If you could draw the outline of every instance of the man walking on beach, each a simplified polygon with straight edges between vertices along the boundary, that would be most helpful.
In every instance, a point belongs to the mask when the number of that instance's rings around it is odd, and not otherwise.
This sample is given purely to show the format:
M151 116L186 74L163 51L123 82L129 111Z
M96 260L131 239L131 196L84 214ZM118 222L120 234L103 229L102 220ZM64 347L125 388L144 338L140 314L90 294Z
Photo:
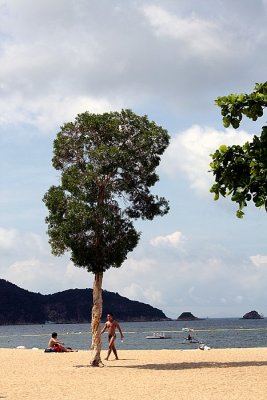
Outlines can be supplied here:
M118 359L117 351L115 347L116 333L116 329L118 329L120 333L122 341L124 337L120 327L117 321L113 319L113 314L108 312L107 317L107 321L101 332L101 334L105 332L107 329L108 333L108 337L109 345L107 356L105 359L107 361L112 351L113 351L114 354L117 361Z

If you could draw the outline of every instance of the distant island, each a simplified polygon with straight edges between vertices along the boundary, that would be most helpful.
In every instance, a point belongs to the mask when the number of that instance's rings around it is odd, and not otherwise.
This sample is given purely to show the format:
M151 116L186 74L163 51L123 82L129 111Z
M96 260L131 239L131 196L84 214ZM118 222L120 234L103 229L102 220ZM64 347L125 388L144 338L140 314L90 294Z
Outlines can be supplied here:
M67 290L53 294L45 295L28 291L21 288L5 280L0 279L0 325L33 324L43 324L48 322L59 323L86 323L91 321L92 297L92 289L73 289ZM160 321L169 320L162 311L147 304L131 300L116 293L103 290L103 320L108 312L113 312L117 320L124 321Z
M179 320L183 321L187 321L202 320L201 318L196 317L190 312L184 312L177 318L178 322Z
M257 311L253 310L254 311L251 311L245 314L242 318L243 319L262 319L264 318L262 314L260 315Z

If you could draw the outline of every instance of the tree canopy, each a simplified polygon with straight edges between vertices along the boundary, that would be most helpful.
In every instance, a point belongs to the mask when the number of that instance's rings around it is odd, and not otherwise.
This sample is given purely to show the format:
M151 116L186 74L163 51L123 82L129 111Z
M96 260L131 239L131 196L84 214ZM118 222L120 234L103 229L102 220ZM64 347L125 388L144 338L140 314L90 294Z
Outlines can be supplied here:
M267 212L267 126L263 126L259 136L254 135L251 142L246 142L243 146L237 145L230 146L222 145L211 156L213 160L210 165L215 179L215 183L210 190L214 195L214 199L218 200L221 194L222 197L231 196L231 200L238 204L237 217L242 218L244 214L243 210L247 205L248 202L252 201L256 207L264 207ZM267 82L259 84L256 84L253 92L249 94L231 94L227 96L219 97L214 101L221 109L221 113L223 117L223 123L226 128L231 125L235 129L239 128L243 115L254 121L263 116L264 110L267 105Z
M156 215L163 215L168 212L168 202L163 198L150 194L150 188L160 179L154 170L159 164L160 158L169 142L169 136L166 130L149 121L145 115L141 117L126 109L120 112L106 113L99 115L86 112L77 116L74 122L68 123L63 126L54 143L53 167L61 171L61 184L57 186L52 186L44 197L44 201L49 211L49 215L46 219L53 254L61 255L66 251L70 251L72 260L76 266L84 267L91 272L103 272L111 267L119 267L125 259L128 252L134 249L137 244L140 235L135 229L132 221L139 218L152 220Z

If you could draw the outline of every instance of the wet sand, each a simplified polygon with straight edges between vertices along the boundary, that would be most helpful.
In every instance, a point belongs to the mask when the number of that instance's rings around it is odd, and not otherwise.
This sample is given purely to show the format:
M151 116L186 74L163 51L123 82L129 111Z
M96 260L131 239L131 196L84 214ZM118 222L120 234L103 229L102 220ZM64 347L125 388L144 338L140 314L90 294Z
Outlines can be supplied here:
M114 360L112 355L109 361L104 361L105 366L101 368L90 367L90 351L82 351L70 353L46 353L42 350L20 349L0 349L1 368L0 373L0 399L15 400L23 399L36 400L88 400L98 398L102 400L170 399L181 400L218 400L222 399L227 400L262 400L266 398L267 386L267 348L255 348L251 349L212 349L203 351L199 349L193 350L148 350L144 351L126 350L118 351L120 360ZM101 355L103 360L106 354L104 350Z

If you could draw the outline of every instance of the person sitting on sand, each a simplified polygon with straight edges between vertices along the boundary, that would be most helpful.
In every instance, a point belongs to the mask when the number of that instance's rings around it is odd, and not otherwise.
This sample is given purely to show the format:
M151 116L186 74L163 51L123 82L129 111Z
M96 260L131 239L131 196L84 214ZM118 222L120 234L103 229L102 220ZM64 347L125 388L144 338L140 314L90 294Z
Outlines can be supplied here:
M56 352L71 352L75 351L73 350L69 347L64 347L64 342L61 342L57 340L57 336L58 336L56 332L53 332L51 337L48 343L48 348L49 348Z
M107 361L112 351L113 351L114 354L117 361L118 357L116 347L115 349L116 329L120 330L119 331L121 336L122 341L124 337L118 322L113 319L113 314L108 312L107 317L107 321L101 332L101 334L108 330L108 336L109 346L107 356L105 359Z

